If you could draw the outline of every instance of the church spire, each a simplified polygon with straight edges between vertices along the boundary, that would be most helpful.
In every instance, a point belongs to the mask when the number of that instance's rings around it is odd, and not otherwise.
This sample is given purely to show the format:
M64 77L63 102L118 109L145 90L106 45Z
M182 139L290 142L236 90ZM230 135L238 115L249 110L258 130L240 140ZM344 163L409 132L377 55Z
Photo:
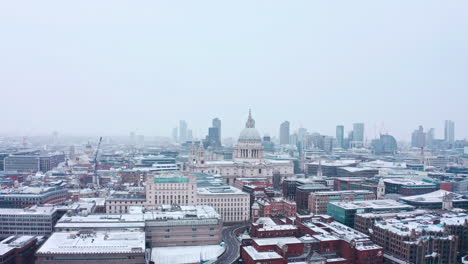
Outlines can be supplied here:
M249 115L248 119L246 123L246 128L255 128L255 121L252 117L251 113L251 109L249 109Z

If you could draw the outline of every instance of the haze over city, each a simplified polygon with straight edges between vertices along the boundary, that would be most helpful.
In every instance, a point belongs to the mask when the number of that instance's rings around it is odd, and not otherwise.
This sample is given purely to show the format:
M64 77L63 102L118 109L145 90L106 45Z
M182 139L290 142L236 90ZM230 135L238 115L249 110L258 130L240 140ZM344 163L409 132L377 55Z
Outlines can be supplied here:
M464 0L321 1L299 0L180 1L64 0L14 1L0 2L0 244L0 264L396 264L468 264L468 1Z
M336 124L343 124L347 132L355 122L366 123L366 138L370 140L386 131L400 140L409 141L413 130L419 125L435 129L436 137L443 138L445 119L455 120L457 138L466 138L468 134L468 119L464 105L468 96L468 19L468 3L464 1L367 1L334 3L327 1L316 2L308 1L240 1L230 2L208 1L181 2L173 1L143 1L131 4L126 1L81 1L70 3L59 1L6 1L0 4L0 23L2 27L2 40L0 44L0 81L2 104L7 114L0 115L1 134L28 136L53 133L80 135L127 135L131 131L148 136L170 136L172 128L178 125L178 120L186 120L196 138L203 138L212 118L219 117L223 122L223 136L236 138L251 107L260 133L278 137L280 123L288 119L293 130L303 127L312 132L334 135Z

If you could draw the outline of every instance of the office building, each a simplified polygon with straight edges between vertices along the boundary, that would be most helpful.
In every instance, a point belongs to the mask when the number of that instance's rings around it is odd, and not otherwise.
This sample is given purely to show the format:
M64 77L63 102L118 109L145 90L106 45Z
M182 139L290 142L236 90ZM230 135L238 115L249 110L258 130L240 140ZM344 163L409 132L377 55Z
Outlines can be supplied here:
M24 155L11 155L4 158L4 170L7 171L17 171L36 172L40 171L40 157L35 155L34 156Z
M11 188L6 188L2 190L2 193L0 193L0 208L25 208L30 207L36 205L55 204L59 204L63 202L69 198L68 190L61 187L29 187L25 187Z
M297 187L296 190L295 200L297 205L297 211L302 214L306 214L309 213L309 197L312 193L316 192L331 191L332 189L331 187L318 183L313 183L311 184L305 184Z
M162 205L170 205L174 204L181 205L194 205L196 202L197 188L195 176L189 173L167 173L165 174L156 174L147 176L146 183L146 203L145 207L148 209L156 209Z
M385 194L398 194L404 196L409 196L423 194L433 192L438 189L436 184L427 182L409 179L401 178L396 178L392 179L383 179L385 186Z
M115 193L106 199L105 203L106 213L112 214L119 213L129 213L130 207L135 206L139 206L143 207L146 203L146 196L143 194L137 194L139 193L131 194L128 193L124 194Z
M282 145L286 145L290 143L289 141L290 137L290 125L289 121L284 121L280 126L280 144Z
M0 242L0 264L29 264L34 263L35 259L34 258L35 249L36 250L38 245L38 241L37 237L33 236L19 235L21 236L11 236L7 238Z
M372 191L356 190L354 191L334 191L318 192L314 192L309 195L309 212L313 214L321 215L322 214L327 214L327 207L330 202L347 201L355 201L376 200L376 195Z
M436 190L436 191L419 195L400 197L400 201L406 204L411 205L417 208L428 209L449 209L453 208L468 209L468 199L463 198L463 195L443 190ZM444 200L447 203L449 208L444 208Z
M95 232L63 233L59 232L52 235L39 249L36 253L36 264L52 264L93 263L112 264L116 263L123 264L145 264L145 232Z
M58 164L65 161L65 154L61 153L47 154L42 154L39 152L35 152L31 153L18 153L10 155L4 158L4 170L7 171L34 172L32 173L40 171L46 172L58 166Z
M218 140L221 144L222 139L222 135L221 130L222 132L221 125L221 120L218 118L214 118L212 121L212 126L213 128L217 128L218 132Z
M56 232L75 232L80 230L90 232L104 232L129 231L139 232L144 231L146 234L146 243L152 247L186 246L207 245L216 245L221 242L222 228L223 222L220 216L213 207L207 206L192 206L162 205L156 210L134 210L128 213L122 214L101 214L79 215L65 215L60 219L56 225Z
M465 254L467 249L466 235L468 231L468 217L466 213L447 213L440 215L428 212L427 214L415 216L401 214L397 217L375 220L370 228L370 236L373 241L384 248L385 256L389 261L401 261L395 263L441 263L452 264L459 263L457 260L457 253Z
M353 126L353 141L358 142L364 143L364 123L354 123Z
M212 206L164 206L161 210L145 212L146 238L147 242L153 247L182 246L209 245L215 245L220 243L222 239L222 221L221 217Z
M422 126L418 126L420 127L412 133L411 146L417 148L422 148L426 146L425 139L426 141L426 134Z
M250 196L248 193L244 192L237 188L231 186L224 185L216 187L197 188L197 205L208 205L213 207L221 216L224 223L235 223L248 221L250 217Z
M275 197L273 198L269 198L259 199L253 203L252 208L252 221L256 222L259 218L266 217L273 217L277 218L280 217L295 216L297 208L295 202L285 198L281 197Z
M344 126L340 125L336 126L336 135L337 147L342 148L344 148Z
M434 128L430 128L426 134L426 146L431 147L431 149L434 145L435 137L435 130Z
M406 204L400 203L396 201L392 200L368 200L366 201L348 201L332 202L328 203L327 212L328 215L332 216L335 220L352 228L354 227L354 218L357 213L384 212L401 211L409 211L414 209L414 207Z
M174 142L178 142L179 140L179 136L178 134L179 132L177 127L175 127L174 129L173 127L172 134L172 138Z
M454 121L448 120L446 120L445 123L444 134L444 138L445 142L449 144L450 146L454 144L455 140L455 125Z
M380 138L372 141L372 146L374 153L378 155L382 155L395 154L397 151L397 143L394 137L390 135L386 134L387 135L380 135Z
M180 120L179 125L179 142L183 143L187 141L187 124L185 120Z
M14 235L49 236L53 231L53 229L59 217L57 210L53 207L33 207L22 209L10 208L0 208L0 237L5 238Z

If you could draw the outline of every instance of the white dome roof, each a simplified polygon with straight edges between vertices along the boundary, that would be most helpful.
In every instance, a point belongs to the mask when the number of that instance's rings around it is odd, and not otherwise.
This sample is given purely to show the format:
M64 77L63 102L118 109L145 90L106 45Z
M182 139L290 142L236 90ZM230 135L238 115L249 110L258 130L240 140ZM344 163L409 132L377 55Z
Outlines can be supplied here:
M258 131L254 128L244 128L240 134L239 138L239 142L261 142L262 140L260 135Z

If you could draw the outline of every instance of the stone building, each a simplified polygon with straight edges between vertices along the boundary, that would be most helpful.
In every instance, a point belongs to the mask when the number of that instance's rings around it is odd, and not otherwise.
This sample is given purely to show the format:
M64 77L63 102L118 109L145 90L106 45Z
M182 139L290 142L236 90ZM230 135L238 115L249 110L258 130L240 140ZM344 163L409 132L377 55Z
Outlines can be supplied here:
M264 149L261 136L255 127L255 122L250 113L245 127L242 131L233 152L233 160L207 160L207 155L202 144L198 145L192 143L192 148L190 154L188 169L195 172L213 173L222 175L224 182L233 186L236 178L250 177L265 177L272 183L273 174L276 173L284 177L294 175L294 163L290 160L276 160L264 158Z

